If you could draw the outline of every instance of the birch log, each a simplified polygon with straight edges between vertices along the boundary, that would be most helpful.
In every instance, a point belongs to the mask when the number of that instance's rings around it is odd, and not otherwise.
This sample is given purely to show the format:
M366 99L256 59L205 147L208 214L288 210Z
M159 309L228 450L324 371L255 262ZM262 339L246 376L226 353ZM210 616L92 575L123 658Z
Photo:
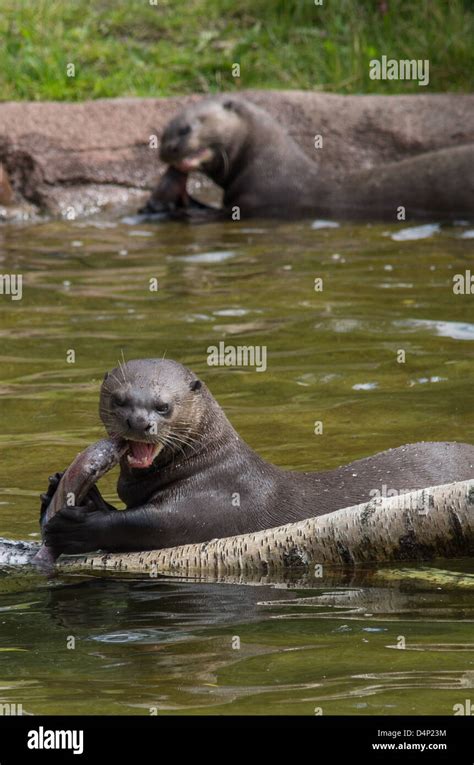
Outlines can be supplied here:
M183 576L248 574L257 573L267 574L297 567L312 567L318 564L332 564L350 566L366 562L428 560L438 557L460 557L474 554L474 480L437 486L388 498L379 498L325 515L263 531L165 549L133 553L114 553L61 557L56 566L65 571L103 570Z

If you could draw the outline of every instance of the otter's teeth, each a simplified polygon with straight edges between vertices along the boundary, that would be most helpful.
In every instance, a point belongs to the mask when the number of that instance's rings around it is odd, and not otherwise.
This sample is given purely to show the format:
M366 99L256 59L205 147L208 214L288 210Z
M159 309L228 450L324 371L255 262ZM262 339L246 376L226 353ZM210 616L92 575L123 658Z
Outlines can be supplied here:
M127 456L127 460L130 466L136 468L145 468L151 466L151 465L159 450L159 445L146 442L128 441L129 449Z
M180 162L175 165L178 170L187 173L197 169L201 166L201 164L212 159L213 153L211 149L207 148L183 158Z

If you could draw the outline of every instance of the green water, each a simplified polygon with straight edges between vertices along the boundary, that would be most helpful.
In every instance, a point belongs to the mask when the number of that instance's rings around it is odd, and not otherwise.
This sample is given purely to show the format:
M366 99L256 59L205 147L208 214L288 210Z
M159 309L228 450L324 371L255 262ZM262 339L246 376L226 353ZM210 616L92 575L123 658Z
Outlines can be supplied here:
M122 359L165 355L187 364L203 377L243 437L268 460L295 470L324 469L412 440L473 440L474 295L453 295L452 278L473 266L473 239L463 238L466 226L447 227L427 239L397 242L390 237L401 227L360 225L314 230L309 223L283 224L260 222L186 227L180 224L130 225L111 219L104 221L49 222L0 228L1 273L23 273L23 300L1 296L1 461L0 536L37 540L38 498L50 473L67 465L78 451L102 435L97 413L97 393L104 371ZM384 581L366 571L353 576L327 571L321 580L273 584L164 581L141 578L63 576L50 580L20 570L0 575L0 703L21 704L26 713L123 713L206 713L337 714L447 714L474 694L473 598L471 591L419 581ZM222 341L236 345L266 345L268 371L207 366L207 348ZM106 498L115 502L113 474L102 482ZM472 574L472 561L454 561L449 568ZM315 292L314 279L323 278L323 292ZM149 291L150 278L159 280L158 292ZM323 422L323 434L314 435L314 422ZM397 363L397 351L405 350L406 363ZM400 636L406 640L406 650L396 649ZM75 364L66 361L70 350L75 352Z

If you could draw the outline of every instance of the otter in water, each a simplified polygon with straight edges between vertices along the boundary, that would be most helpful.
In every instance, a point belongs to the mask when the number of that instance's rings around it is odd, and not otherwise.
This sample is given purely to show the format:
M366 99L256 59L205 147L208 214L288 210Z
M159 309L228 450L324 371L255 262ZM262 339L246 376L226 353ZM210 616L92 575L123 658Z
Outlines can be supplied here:
M470 479L474 476L474 446L458 443L418 443L392 449L333 470L316 473L286 471L266 462L241 439L206 386L192 371L175 361L149 359L131 361L105 375L100 397L100 415L109 435L126 443L127 448L121 457L118 493L128 509L120 512L104 501L96 487L86 495L81 506L62 508L44 527L45 544L57 553L81 553L99 549L110 551L131 551L162 548L252 532L327 513L366 501L386 487L393 491L405 492L433 485ZM58 481L57 477L52 483L46 499L50 501Z
M399 208L404 206L407 219L439 215L450 217L473 214L474 206L474 144L428 152L397 162L350 174L337 183L323 174L284 130L267 112L251 103L234 97L214 97L190 106L170 121L163 134L160 149L160 158L172 168L186 174L199 169L224 190L223 213L225 217L253 216L300 217L320 214L351 218L385 218L396 222ZM160 205L161 195L168 195L170 183L166 172L142 212L153 213Z

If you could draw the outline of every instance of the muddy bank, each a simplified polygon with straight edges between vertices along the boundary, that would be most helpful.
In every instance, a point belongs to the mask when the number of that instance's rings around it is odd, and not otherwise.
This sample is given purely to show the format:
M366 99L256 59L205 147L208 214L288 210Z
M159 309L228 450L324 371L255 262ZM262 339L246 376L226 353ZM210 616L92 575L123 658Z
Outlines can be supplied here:
M171 116L185 105L197 100L202 96L164 99L128 99L100 100L81 103L45 102L13 102L0 104L0 220L29 216L42 212L73 218L107 208L138 207L155 184L164 167L159 161L157 148L149 148L150 135L160 135ZM322 170L337 179L350 170L366 169L440 148L465 144L474 141L474 95L346 96L296 91L280 92L244 91L241 95L268 110L293 136L305 152L320 164ZM322 135L323 148L314 149L315 135Z

